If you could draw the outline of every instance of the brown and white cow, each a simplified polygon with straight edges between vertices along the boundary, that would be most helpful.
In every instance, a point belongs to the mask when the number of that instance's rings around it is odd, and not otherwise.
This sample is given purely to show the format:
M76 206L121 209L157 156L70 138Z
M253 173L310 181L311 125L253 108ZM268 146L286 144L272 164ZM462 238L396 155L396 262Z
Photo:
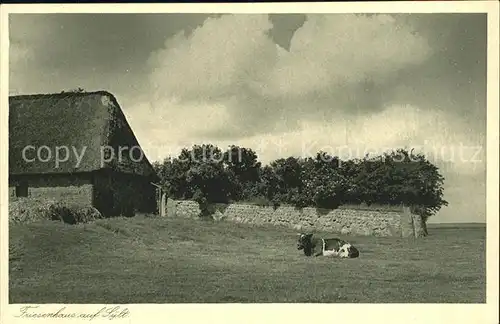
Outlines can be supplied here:
M298 250L303 250L306 256L326 256L344 258L355 258L359 257L359 253L358 249L349 243L343 240L336 238L325 238L313 237L313 233L300 233L297 245Z

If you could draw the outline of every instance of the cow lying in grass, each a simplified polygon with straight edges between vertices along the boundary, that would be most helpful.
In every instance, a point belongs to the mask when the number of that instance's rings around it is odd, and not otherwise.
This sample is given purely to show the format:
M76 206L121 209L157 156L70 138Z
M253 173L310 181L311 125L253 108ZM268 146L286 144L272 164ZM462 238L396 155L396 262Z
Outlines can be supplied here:
M313 237L312 233L307 234L303 233L299 233L298 246L297 245L298 250L303 250L306 256L328 256L344 258L355 258L359 257L359 251L353 246L349 243L345 241L335 238L319 238Z

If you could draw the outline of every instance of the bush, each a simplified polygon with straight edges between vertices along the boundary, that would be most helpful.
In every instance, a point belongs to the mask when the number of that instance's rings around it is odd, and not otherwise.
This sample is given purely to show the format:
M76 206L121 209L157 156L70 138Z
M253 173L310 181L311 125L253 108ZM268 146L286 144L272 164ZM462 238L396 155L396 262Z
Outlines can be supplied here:
M51 205L57 202L50 200L28 199L24 198L20 198L19 200L9 202L9 222L14 223L29 223L41 220L45 220L49 218L47 218L47 213Z
M102 218L101 213L94 207L86 205L75 205L48 199L39 199L23 198L9 203L9 222L14 223L21 223L25 224L43 220L55 220L70 224L87 223Z

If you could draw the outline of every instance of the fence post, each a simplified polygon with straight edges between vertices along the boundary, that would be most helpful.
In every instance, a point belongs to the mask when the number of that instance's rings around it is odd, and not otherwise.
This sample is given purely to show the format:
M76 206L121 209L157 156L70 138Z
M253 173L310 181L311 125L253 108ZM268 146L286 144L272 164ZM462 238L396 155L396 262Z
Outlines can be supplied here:
M165 192L161 192L161 196L160 211L160 215L161 217L165 217L166 211L166 194Z

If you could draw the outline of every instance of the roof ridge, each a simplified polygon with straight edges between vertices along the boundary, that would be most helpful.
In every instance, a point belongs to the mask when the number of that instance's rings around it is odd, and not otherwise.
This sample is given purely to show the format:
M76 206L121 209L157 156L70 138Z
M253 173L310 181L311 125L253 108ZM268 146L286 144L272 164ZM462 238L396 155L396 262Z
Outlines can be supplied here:
M112 96L110 97L114 97L114 96L111 92L104 90L96 90L98 91L78 92L74 92L68 91L70 92L48 93L33 94L17 95L11 95L10 94L9 99L36 99L41 98L58 97L62 98L67 97L76 97L94 95L98 94Z

